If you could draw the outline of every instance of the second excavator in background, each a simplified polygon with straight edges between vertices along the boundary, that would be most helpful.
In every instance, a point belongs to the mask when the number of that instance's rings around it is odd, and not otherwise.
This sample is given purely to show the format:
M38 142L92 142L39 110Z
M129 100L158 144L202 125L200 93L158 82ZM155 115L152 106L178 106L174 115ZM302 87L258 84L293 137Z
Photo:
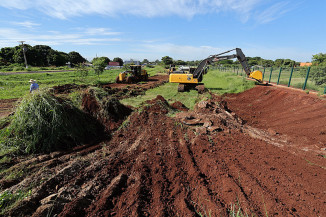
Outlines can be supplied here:
M219 54L209 56L209 57L201 61L197 68L191 72L191 70L187 71L173 71L169 76L169 82L174 83L179 83L178 90L180 93L191 88L196 88L201 93L204 89L204 84L199 82L201 82L203 78L203 75L207 73L208 65L214 62L230 59L237 58L244 70L248 77L256 80L261 83L262 81L262 72L258 70L251 72L250 68L248 64L245 56L240 48L236 48ZM237 54L227 55L223 55L230 52L235 50Z

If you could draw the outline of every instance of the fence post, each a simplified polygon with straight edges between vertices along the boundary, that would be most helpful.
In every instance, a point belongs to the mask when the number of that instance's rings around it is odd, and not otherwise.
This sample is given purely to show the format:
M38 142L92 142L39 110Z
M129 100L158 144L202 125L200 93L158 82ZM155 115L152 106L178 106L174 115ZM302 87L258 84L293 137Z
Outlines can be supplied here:
M266 67L264 67L263 76L262 77L262 81L264 81L265 71Z
M269 78L269 82L267 83L270 83L272 75L273 69L273 67L271 67L270 77Z
M292 67L289 79L288 86L289 88L290 86L290 85L293 73L294 69L293 65Z
M310 67L308 67L305 81L304 85L302 89L305 90L308 79L310 70Z
M282 67L280 67L280 71L278 77L277 85L279 85L279 82L282 70Z
M238 76L239 68L239 67L237 67L237 74Z

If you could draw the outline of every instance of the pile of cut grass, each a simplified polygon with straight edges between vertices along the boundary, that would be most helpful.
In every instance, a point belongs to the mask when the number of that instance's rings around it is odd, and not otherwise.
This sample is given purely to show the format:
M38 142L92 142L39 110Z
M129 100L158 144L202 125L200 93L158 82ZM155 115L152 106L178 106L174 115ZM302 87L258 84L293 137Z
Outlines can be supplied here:
M84 113L75 107L71 103L60 98L58 98L46 91L39 91L25 96L16 111L9 126L8 126L0 131L0 144L4 147L18 150L24 153L37 153L35 152L47 153L52 151L66 149L87 142L89 138L93 138L99 134L101 128L97 123Z

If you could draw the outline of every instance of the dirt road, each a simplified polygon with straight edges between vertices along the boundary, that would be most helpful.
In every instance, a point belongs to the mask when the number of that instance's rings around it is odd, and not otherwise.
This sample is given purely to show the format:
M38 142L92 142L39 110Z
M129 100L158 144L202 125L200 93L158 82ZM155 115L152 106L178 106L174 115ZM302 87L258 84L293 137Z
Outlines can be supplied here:
M13 216L42 216L58 214L58 216L215 216L228 216L241 207L243 213L252 214L259 216L326 216L325 153L322 148L326 145L324 130L325 117L321 115L326 113L325 101L309 95L301 95L296 92L270 87L257 87L240 94L228 95L223 97L213 96L211 100L199 103L194 111L186 111L172 115L166 115L176 111L160 96L149 102L141 110L132 113L119 130L114 133L109 141L99 144L80 147L68 152L58 152L26 159L14 159L10 167L13 172L15 168L25 167L26 176L12 180L0 180L1 188L13 191L29 186L35 186L30 196L6 214Z

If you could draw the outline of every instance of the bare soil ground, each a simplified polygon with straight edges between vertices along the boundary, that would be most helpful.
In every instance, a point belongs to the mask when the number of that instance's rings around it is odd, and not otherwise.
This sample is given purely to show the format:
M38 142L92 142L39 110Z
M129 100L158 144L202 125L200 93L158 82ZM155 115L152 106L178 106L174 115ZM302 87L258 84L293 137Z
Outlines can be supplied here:
M4 100L0 100L0 118L2 118L6 117L11 113L14 111L15 106L18 99L2 99Z
M98 144L81 146L69 151L29 157L14 158L1 166L13 171L22 167L26 175L10 180L2 178L0 182L2 190L6 189L12 191L25 188L32 188L32 195L7 212L5 216L189 216L227 216L240 207L249 215L264 216L326 216L325 129L326 102L316 97L294 91L263 86L258 86L244 93L221 96L214 96L208 101L204 101L197 104L194 111L187 111L181 103L170 105L160 96L148 102L146 106L132 113L112 135L111 139Z

